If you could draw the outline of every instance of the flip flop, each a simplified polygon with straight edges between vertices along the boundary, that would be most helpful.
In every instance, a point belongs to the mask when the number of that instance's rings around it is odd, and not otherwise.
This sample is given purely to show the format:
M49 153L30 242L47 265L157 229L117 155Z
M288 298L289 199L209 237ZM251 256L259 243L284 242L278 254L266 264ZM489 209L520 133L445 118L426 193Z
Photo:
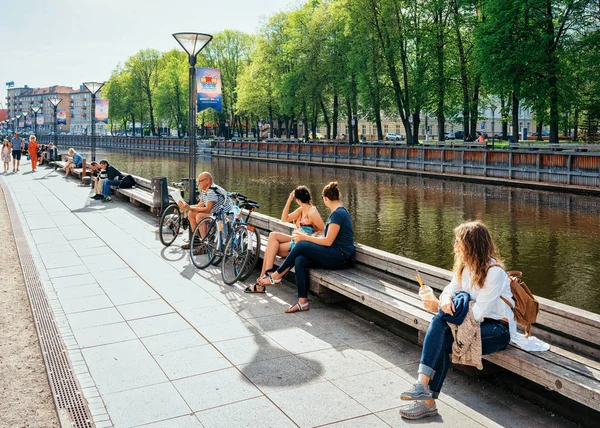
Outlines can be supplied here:
M299 303L301 302L297 302L297 303L291 306L287 309L286 308L285 313L294 313L298 312L307 311L309 310L309 303L307 302L304 304Z
M251 293L251 294L255 293L259 294L262 293L266 293L266 286L264 286L260 284L255 284L251 286L247 286L244 290L245 293ZM261 291L258 290L257 287L263 287L263 290Z
M268 280L268 283L266 284L261 284L259 281L258 284L262 286L271 285L280 285L282 281L282 279L281 278L277 280L273 279L271 272L262 277L259 279Z

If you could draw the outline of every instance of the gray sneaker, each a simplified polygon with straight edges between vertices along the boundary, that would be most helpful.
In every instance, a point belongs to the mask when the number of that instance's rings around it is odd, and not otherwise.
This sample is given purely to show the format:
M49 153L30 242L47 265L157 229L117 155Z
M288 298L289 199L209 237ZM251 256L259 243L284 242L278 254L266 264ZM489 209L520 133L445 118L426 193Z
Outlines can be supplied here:
M432 394L428 386L423 385L417 382L409 390L402 393L400 398L403 400L427 400L432 399Z
M432 404L426 404L422 401L415 401L407 406L400 409L399 412L402 417L410 420L414 420L423 419L423 418L437 415L438 413L435 402Z

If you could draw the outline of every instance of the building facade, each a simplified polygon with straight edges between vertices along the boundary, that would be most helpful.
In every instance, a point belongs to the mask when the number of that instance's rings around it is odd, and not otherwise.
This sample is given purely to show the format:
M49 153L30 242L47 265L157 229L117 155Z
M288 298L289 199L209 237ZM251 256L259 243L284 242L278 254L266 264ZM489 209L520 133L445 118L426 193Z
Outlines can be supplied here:
M9 123L9 129L13 130L13 126L18 126L19 130L25 133L32 132L35 128L35 115L31 107L39 106L41 108L37 116L38 120L37 133L49 133L54 131L54 107L48 100L52 98L57 98L61 100L57 107L58 118L57 133L70 133L76 135L82 135L91 133L91 94L82 86L77 91L69 87L56 85L44 88L30 88L26 86L19 88L8 88L7 93L7 112ZM106 126L102 123L96 123L96 135L104 135ZM27 118L22 117L26 111ZM17 116L21 116L19 120L15 120Z

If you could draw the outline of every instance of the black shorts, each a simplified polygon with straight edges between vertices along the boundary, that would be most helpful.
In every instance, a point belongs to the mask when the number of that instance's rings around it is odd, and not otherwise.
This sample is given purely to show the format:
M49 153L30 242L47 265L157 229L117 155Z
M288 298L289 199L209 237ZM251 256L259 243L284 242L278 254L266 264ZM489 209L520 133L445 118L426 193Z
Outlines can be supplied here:
M14 160L21 160L22 151L20 150L13 150L12 152L12 156Z

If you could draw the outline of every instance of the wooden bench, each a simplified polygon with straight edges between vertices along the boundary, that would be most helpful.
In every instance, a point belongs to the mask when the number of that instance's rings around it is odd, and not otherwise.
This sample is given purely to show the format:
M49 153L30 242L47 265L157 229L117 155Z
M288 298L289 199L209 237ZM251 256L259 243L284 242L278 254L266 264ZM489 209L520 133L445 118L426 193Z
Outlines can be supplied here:
M597 411L600 411L600 315L592 313L538 297L541 307L537 322L532 330L532 334L550 343L551 349L545 352L526 352L511 344L506 350L483 357L497 365ZM369 307L416 329L421 342L433 316L422 308L415 279L415 268L419 271L425 284L429 285L439 293L449 282L453 274L449 271L369 247L357 244L354 267L337 271L317 269L310 270L311 290L319 294L319 287L325 287ZM254 212L250 218L250 223L265 231L277 231L290 234L294 226Z
M83 158L82 163L82 168L72 168L70 174L83 181L83 178L91 174L91 170L87 164L86 158ZM63 161L54 161L54 169L65 169L67 162Z

